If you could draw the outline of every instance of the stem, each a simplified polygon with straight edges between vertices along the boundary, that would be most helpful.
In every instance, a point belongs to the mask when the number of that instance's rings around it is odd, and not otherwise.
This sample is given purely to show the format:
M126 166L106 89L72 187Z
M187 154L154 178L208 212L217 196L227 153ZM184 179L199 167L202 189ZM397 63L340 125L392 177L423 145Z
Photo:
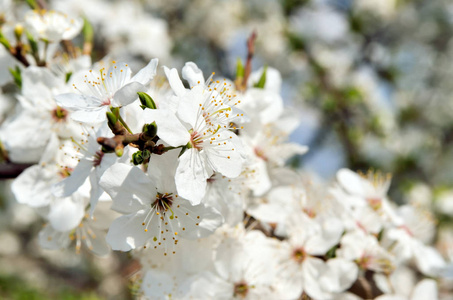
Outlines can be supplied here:
M126 123L121 116L120 114L118 119L120 122L126 129L130 134L134 134L133 133Z

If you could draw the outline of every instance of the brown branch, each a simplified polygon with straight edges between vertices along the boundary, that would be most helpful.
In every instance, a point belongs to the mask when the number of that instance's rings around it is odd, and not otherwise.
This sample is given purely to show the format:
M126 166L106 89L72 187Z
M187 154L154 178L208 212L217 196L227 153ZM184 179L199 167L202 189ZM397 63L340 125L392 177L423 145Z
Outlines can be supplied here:
M6 163L1 163L0 166L0 179L12 179L17 177L27 168L33 165L34 164L26 164Z
M255 52L255 43L257 35L255 30L254 30L247 41L247 46L248 50L246 63L244 73L243 88L245 89L246 88L248 79L251 73L251 62Z

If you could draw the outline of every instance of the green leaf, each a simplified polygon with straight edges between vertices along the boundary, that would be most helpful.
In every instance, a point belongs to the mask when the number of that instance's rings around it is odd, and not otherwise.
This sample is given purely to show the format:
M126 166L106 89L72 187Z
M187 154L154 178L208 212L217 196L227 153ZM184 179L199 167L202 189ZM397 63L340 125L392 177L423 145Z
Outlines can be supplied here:
M27 39L32 51L32 54L37 57L38 55L38 45L36 41L32 35L31 34L31 33L26 30L25 32L26 34Z
M68 72L67 74L66 72L65 79L66 84L70 79L73 73L72 72Z
M0 43L5 47L8 52L10 52L11 46L11 45L8 40L3 34L0 30Z
M13 69L14 68L9 68L9 70L16 84L20 89L22 88L22 84L21 71L19 67L17 66Z
M264 66L264 69L262 74L258 82L254 84L255 89L256 88L260 88L263 89L265 85L266 81L267 66Z

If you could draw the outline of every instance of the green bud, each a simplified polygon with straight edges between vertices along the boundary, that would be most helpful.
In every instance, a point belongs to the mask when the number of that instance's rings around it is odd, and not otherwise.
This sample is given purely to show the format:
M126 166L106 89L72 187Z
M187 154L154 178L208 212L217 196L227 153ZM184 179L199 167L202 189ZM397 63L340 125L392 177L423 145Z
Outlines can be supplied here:
M143 92L137 92L138 95L141 103L142 103L141 108L142 106L142 109L148 108L152 109L156 109L157 108L154 101L153 100L149 95Z
M14 29L14 31L15 37L18 42L20 42L22 35L24 31L24 27L22 25L18 24L17 24Z
M150 124L146 124L143 126L143 130L142 130L145 135L147 139L151 140L152 139L156 136L158 128L157 129L157 124L154 122Z
M17 65L13 70L13 68L9 68L9 70L14 80L14 81L19 88L23 87L22 86L21 70L20 69Z
M110 112L106 112L106 114L108 121L109 127L112 126L114 126L117 122L118 120L114 113Z
M265 85L266 81L267 66L264 66L264 69L262 74L259 80L254 86L255 88L259 88L263 89Z
M131 161L134 165L139 165L143 163L144 161L142 154L142 152L140 151L136 151L138 152L133 153Z
M124 149L123 145L119 145L119 146L115 148L115 154L119 157L121 157L123 155Z
M121 117L120 116L119 112L120 108L118 107L111 107L110 111L111 109L111 111L115 116L117 120Z
M151 154L152 153L148 150L146 149L142 151L142 156L144 160L146 160L150 158Z

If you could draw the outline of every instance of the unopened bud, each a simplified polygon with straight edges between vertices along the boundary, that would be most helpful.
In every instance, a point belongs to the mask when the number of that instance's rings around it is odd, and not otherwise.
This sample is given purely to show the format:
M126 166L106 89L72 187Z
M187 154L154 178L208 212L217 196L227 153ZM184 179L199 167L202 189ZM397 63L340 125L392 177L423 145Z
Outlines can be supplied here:
M24 31L24 27L22 26L23 25L17 24L14 29L15 39L16 37L17 42L20 42L22 35Z
M137 92L138 95L140 100L142 109L148 108L152 109L156 109L157 108L155 103L151 97L147 94L143 92Z
M139 165L143 163L144 161L144 157L143 159L142 152L140 151L136 151L138 152L133 153L131 161L134 165Z
M146 139L149 140L153 139L156 136L158 128L157 129L157 124L154 122L150 124L146 124L143 126L143 130L142 130Z
M111 112L106 112L106 115L108 120L108 124L110 128L113 128L117 122L118 120L116 116Z
M119 157L121 157L123 154L124 150L124 146L122 144L118 145L115 149L115 154Z

